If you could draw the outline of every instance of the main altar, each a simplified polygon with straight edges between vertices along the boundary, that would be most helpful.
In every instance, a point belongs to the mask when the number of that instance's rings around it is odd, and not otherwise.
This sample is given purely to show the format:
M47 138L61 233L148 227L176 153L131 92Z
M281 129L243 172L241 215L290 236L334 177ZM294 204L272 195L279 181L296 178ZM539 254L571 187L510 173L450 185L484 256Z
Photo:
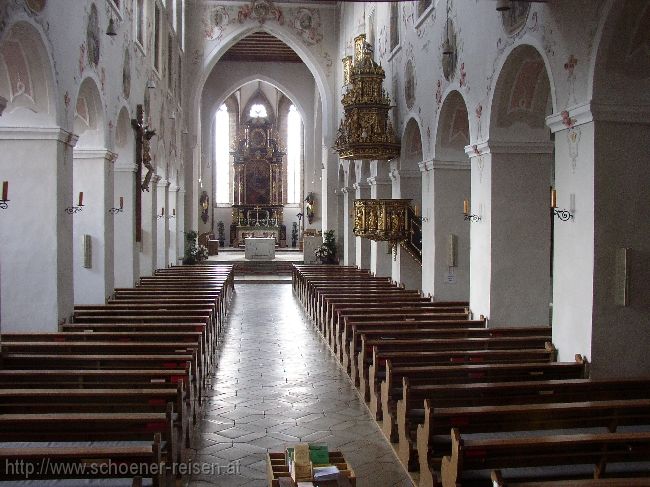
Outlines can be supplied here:
M244 124L237 137L232 151L234 172L233 177L233 194L232 221L230 235L230 244L234 247L243 246L245 238L274 238L276 246L286 246L286 227L283 222L284 180L283 164L286 153L279 145L278 138L271 123L264 118L254 118Z

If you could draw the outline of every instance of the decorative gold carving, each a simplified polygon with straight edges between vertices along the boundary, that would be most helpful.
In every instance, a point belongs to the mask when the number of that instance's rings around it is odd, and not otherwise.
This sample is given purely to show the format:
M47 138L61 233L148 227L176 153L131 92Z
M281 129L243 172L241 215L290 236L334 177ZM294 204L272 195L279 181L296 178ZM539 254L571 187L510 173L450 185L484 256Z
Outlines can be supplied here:
M355 51L354 64L350 66L350 56L343 59L344 67L344 81L349 87L342 99L345 114L338 130L334 148L342 159L358 160L362 159L389 160L399 156L400 146L388 116L391 105L390 99L382 86L385 75L383 68L374 61L372 48L366 41L363 34L355 38Z
M394 245L409 238L408 212L410 199L357 199L354 203L354 234L360 237L378 241L387 241Z

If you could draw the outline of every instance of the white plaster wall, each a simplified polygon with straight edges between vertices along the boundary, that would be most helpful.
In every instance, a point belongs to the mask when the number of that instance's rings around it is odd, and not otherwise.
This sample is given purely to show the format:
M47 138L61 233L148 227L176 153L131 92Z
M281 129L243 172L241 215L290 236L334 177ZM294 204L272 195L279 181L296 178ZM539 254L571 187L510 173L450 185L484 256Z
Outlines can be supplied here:
M467 222L470 228L470 307L475 316L483 315L489 318L491 307L490 301L492 253L491 201L492 171L491 154L487 153L480 156L472 156L470 213L482 217L479 222Z
M650 345L650 295L648 291L648 284L650 277L650 227L645 209L650 208L650 192L648 188L650 173L647 158L638 156L650 152L648 119L647 114L643 116L634 116L624 121L595 121L595 181L594 304L592 346L593 377L632 377L647 376L650 371L650 359L648 352ZM620 279L620 273L616 264L616 251L621 248L630 248L629 305L624 307L617 303L616 297Z
M140 250L139 260L140 264L140 276L151 276L157 267L157 212L159 211L157 207L157 184L152 180L150 187L150 192L142 192L142 244Z
M69 318L73 308L72 268L72 217L62 210L72 202L72 148L63 142L69 135L56 129L10 135L7 131L0 133L0 142L4 156L0 162L1 179L10 181L9 192L9 209L1 210L0 241L0 263L2 270L0 289L0 319L3 331L56 331L58 323Z
M168 193L169 184L167 180L160 180L157 184L157 209L156 223L157 239L157 249L156 268L163 268L167 267L169 260L169 219L171 211L169 203L169 191ZM159 217L162 215L162 208L166 209L163 217Z
M115 287L133 287L139 277L139 254L135 240L135 185L134 168L121 168L118 163L114 169L115 179L113 205L118 208L120 196L124 198L124 207L123 211L113 216L115 239L114 245L115 249L114 267L115 271Z
M551 154L503 153L492 153L492 190L491 213L492 238L491 255L490 326L510 326L545 325L549 324L550 280L550 199L549 186L551 163Z
M113 207L113 182L112 161L108 160L109 154L104 150L75 150L74 155L73 196L74 206L78 201L78 195L82 190L84 194L83 205L83 211L73 214L74 292L75 304L104 304L114 288L114 244L113 217L107 210ZM89 235L91 239L92 256L90 269L83 267L84 256L81 241L83 235Z
M434 255L433 291L425 290L432 293L435 300L446 301L469 300L470 284L470 226L469 222L464 221L462 211L464 199L468 199L471 191L469 170L461 167L435 168L431 171L434 191L433 198L433 207L430 213L434 219L434 234L432 240L437 250ZM450 269L448 265L448 243L450 234L456 236L456 266ZM423 282L425 275L423 267ZM454 278L447 278L452 274Z
M558 360L573 360L575 354L581 354L591 360L592 352L592 320L594 303L593 298L594 246L594 167L593 163L594 151L594 131L593 122L578 126L581 136L580 150L573 171L567 130L555 133L555 145L556 155L555 174L558 205L559 209L570 209L570 194L575 194L576 209L574 219L567 222L560 222L556 217L554 221L553 292L553 318L552 322L553 342L558 349Z

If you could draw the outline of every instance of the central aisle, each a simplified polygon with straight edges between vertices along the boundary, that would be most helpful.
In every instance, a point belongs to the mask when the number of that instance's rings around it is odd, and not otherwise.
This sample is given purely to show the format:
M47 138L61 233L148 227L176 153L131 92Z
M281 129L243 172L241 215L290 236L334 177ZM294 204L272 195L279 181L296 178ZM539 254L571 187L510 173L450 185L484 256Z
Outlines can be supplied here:
M358 397L350 383L304 314L298 301L293 297L291 284L238 284L224 335L216 372L205 409L206 413L195 439L195 469L221 465L221 473L192 475L189 486L194 487L213 485L228 487L241 486L267 486L265 455L267 451L283 451L285 447L301 441L326 443L330 450L341 450L357 475L357 487L408 487L412 485L377 426Z

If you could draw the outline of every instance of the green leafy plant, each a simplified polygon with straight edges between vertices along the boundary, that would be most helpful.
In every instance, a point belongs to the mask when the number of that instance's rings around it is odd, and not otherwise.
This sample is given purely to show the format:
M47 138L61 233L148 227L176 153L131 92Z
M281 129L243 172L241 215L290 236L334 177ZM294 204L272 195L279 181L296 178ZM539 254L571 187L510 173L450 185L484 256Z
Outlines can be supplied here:
M183 264L188 265L192 265L207 259L208 257L208 249L203 245L197 245L198 232L191 230L185 233L185 242Z
M327 264L333 264L337 262L336 257L337 248L336 247L336 243L334 235L334 230L329 230L324 232L324 240L322 245L316 248L314 252L316 256L322 263Z

